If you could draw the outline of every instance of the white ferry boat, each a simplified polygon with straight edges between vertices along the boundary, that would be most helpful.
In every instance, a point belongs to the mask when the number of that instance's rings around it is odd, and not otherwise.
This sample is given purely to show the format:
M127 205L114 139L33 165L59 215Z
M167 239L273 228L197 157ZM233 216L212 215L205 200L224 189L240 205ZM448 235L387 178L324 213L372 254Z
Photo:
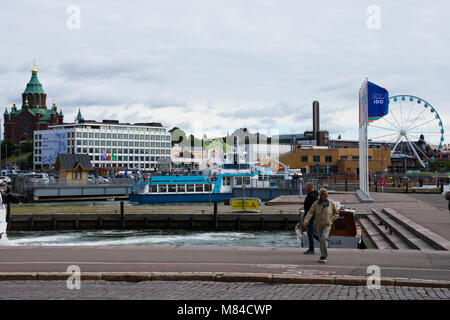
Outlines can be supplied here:
M7 224L6 219L6 211L1 194L0 195L0 203L1 201L0 210L0 240L8 239L6 237Z
M190 202L207 202L222 201L232 198L232 192L233 188L276 188L280 180L289 180L292 178L287 174L277 174L263 167L251 164L222 164L222 165L209 168L205 170L203 174L199 175L192 174L170 175L159 175L143 174L138 176L137 180L132 184L129 196L129 201L144 203Z

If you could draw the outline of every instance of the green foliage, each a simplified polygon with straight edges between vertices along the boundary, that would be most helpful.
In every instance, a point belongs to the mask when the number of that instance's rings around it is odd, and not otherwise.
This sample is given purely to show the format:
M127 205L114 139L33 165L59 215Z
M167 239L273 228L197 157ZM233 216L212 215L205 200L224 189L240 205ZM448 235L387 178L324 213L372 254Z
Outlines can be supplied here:
M33 168L33 154L32 152L28 154L26 158L19 161L18 162L18 166L19 166L21 170L29 170Z
M1 144L1 158L4 159L12 156L15 154L16 148L14 144L9 140L3 140Z
M31 140L25 140L20 143L20 148L19 146L20 152L20 153L24 153L33 152L33 141Z

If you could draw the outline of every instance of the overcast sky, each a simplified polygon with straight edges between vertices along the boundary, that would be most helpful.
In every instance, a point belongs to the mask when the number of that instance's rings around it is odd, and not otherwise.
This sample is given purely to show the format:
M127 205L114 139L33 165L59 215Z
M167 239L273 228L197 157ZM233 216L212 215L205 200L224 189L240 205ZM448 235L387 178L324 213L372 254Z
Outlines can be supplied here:
M312 128L312 100L319 100L321 110L321 129L328 130L332 137L357 138L358 99L357 94L362 81L366 78L388 89L391 95L410 94L424 98L437 108L443 119L445 128L450 129L449 79L450 71L450 1L375 1L299 1L230 0L100 1L26 1L3 1L0 16L0 102L4 107L21 101L21 94L30 78L33 58L37 61L38 76L47 94L47 106L54 100L64 113L66 122L72 122L79 105L85 119L117 119L123 122L157 121L168 127L178 126L190 133L203 131L210 137L243 127L267 133L267 128L284 133L301 133ZM379 29L369 29L367 7L375 4L381 9ZM66 21L72 17L66 10L73 4L81 9L80 29L69 29Z

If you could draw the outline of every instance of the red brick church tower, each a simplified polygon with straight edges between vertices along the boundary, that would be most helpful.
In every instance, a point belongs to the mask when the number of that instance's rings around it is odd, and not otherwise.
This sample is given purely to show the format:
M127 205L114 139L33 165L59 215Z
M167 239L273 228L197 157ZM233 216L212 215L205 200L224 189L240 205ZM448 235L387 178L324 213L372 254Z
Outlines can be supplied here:
M61 109L58 113L57 111L57 107L54 101L51 108L48 109L46 103L46 94L43 89L41 84L38 79L37 74L37 70L35 66L33 66L31 78L27 85L25 90L22 94L22 105L19 111L14 102L9 113L7 107L4 113L4 139L9 140L15 144L19 144L22 140L33 139L33 130L43 130L48 129L48 125L63 124L63 114Z

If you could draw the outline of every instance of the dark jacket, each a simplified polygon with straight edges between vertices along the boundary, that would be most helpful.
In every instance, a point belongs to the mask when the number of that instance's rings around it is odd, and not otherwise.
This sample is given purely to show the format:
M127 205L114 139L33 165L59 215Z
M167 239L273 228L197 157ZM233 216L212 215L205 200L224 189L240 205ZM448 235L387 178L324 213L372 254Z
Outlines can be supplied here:
M315 201L318 200L318 192L315 190L312 191L312 192L307 195L304 201L304 210L305 214L303 215L307 216L306 215L312 206Z

